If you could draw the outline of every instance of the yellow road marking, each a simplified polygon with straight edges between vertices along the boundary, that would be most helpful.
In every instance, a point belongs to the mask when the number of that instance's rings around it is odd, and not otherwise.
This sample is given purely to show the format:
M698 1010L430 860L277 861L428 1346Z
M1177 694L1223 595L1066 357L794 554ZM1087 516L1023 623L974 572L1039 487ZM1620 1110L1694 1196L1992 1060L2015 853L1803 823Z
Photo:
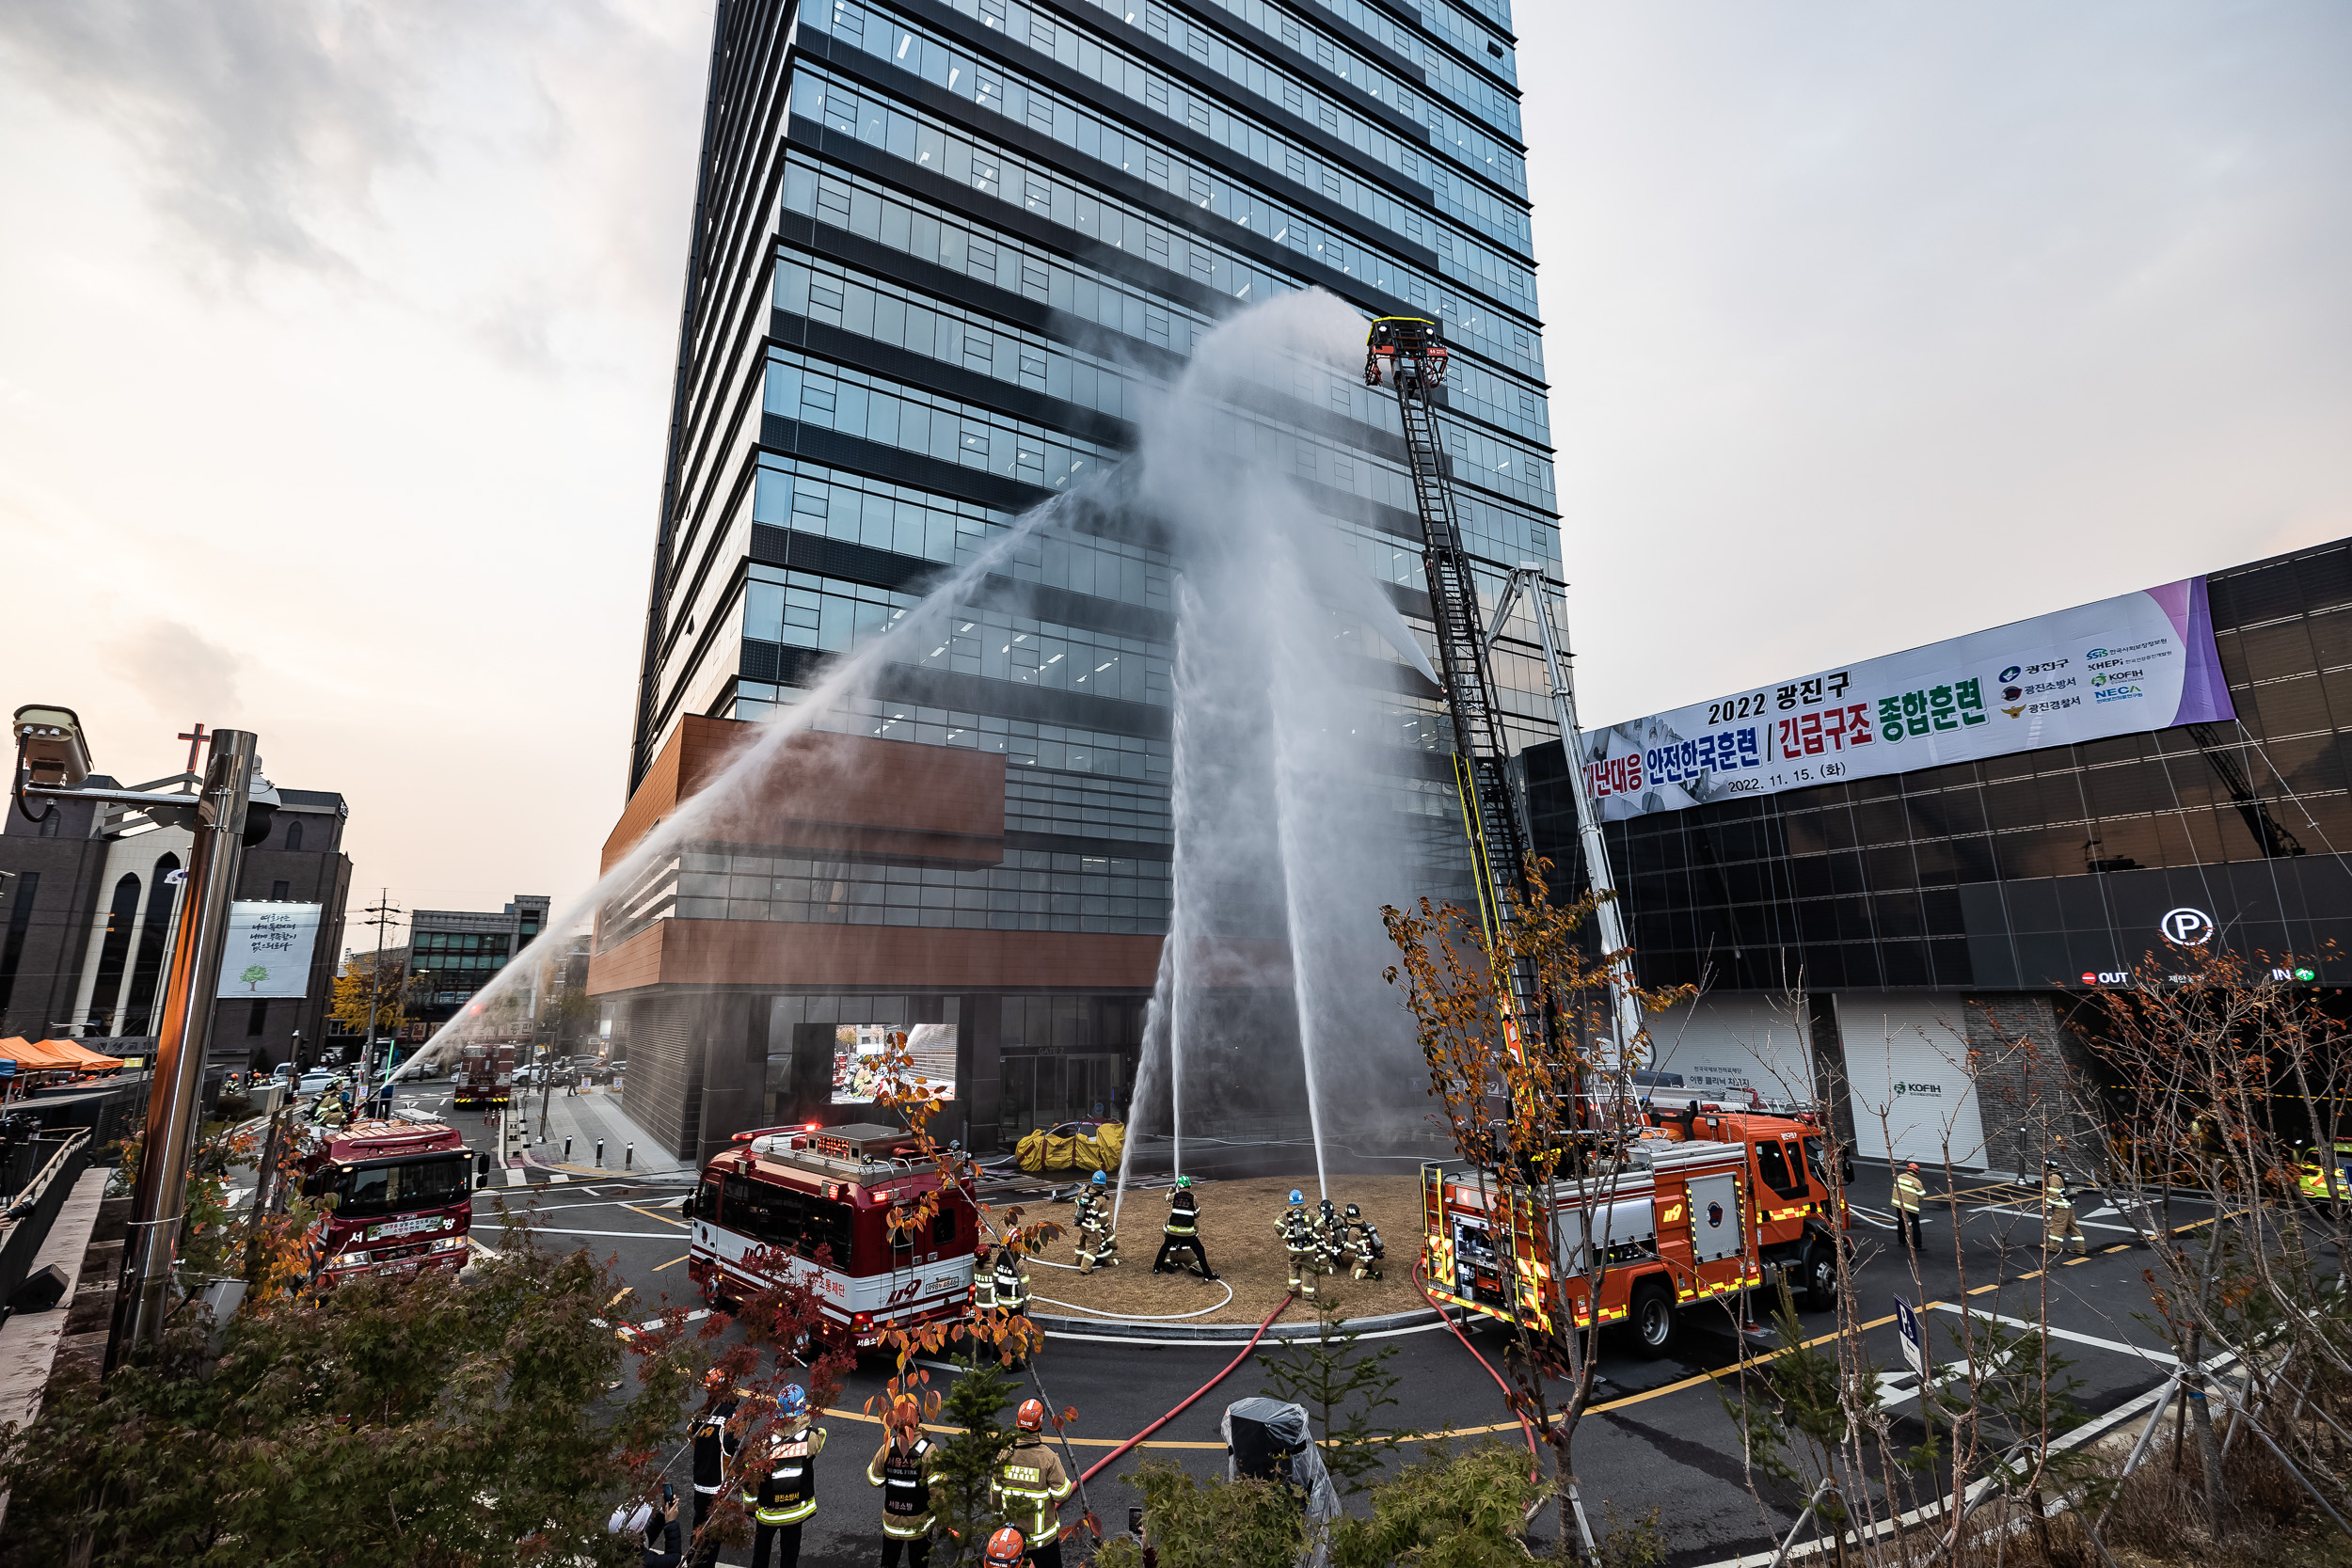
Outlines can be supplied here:
M649 1218L682 1228L689 1227L688 1222L675 1219L643 1208L636 1204L623 1203L619 1205Z
M653 1272L663 1272L670 1268L688 1260L691 1253L672 1259L657 1267Z

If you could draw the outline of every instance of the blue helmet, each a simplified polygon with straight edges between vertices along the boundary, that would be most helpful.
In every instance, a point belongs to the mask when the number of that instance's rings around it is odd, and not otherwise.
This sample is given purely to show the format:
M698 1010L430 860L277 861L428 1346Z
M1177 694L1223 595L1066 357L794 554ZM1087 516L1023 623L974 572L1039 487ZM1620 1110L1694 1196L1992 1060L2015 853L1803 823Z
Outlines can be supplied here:
M1303 1192L1297 1189L1294 1189L1289 1193L1288 1201L1291 1205L1300 1205L1304 1203Z
M797 1418L804 1416L808 1413L808 1401L803 1388L797 1385L787 1385L779 1397L779 1407L782 1414L787 1417Z
M1104 1171L1098 1169L1092 1174L1090 1184L1095 1187L1099 1188L1106 1186L1109 1179Z

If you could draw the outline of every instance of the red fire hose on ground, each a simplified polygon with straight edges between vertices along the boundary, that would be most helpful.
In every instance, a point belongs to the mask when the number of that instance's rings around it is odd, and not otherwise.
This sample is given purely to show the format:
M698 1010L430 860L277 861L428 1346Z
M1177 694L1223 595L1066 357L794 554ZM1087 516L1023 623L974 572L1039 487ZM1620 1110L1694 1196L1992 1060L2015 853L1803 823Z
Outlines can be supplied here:
M1412 1268L1412 1276L1417 1288L1463 1346L1490 1376L1504 1395L1507 1402L1515 1401L1515 1391L1471 1345L1456 1322L1429 1291L1421 1273L1420 1263L1417 1259ZM1540 1463L1535 1436L1532 1424L1524 1414L1518 1413L1515 1402L1512 1407L1518 1419L1533 1460Z
M1261 1324L1236 1357L1201 1386L1142 1431L1112 1449L1080 1475L1080 1482L1087 1481L1149 1437L1208 1393L1246 1360L1275 1320L1279 1317L1295 1297L1294 1293L1286 1296Z

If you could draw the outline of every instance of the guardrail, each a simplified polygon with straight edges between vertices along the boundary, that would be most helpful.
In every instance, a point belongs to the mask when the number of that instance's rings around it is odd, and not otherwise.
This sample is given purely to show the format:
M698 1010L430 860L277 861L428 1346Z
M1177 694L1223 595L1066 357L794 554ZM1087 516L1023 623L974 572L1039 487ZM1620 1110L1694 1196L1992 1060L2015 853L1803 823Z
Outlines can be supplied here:
M0 1217L0 1301L14 1293L24 1282L65 1199L85 1165L93 1135L89 1129L74 1129L65 1138Z

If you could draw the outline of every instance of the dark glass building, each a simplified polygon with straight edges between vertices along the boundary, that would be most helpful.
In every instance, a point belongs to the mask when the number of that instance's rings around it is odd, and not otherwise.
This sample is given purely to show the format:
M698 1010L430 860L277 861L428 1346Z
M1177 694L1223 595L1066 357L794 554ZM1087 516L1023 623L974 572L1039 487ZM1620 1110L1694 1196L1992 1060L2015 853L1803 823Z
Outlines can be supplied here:
M1495 570L1559 559L1514 50L1504 0L852 0L803 9L786 0L721 0L717 17L628 785L608 867L692 789L725 745L724 721L764 719L803 699L832 657L882 633L935 582L1035 505L1087 484L1135 448L1143 401L1180 373L1200 335L1259 300L1320 286L1365 313L1441 316L1454 350L1448 428L1466 534ZM973 595L953 632L817 722L858 746L873 784L840 805L860 837L771 826L693 846L639 880L602 913L590 981L630 1055L630 1112L680 1154L813 1108L843 1027L955 1025L961 1115L975 1143L1124 1100L1169 908L1173 561L1168 545L1106 496L1045 530ZM1408 618L1426 625L1419 534L1393 406L1349 371L1304 379L1280 404L1238 412L1259 451L1278 452ZM1530 622L1508 626L1496 660L1521 741L1554 734ZM1402 755L1441 744L1433 689L1395 695ZM958 753L945 773L903 752ZM921 803L888 782L925 779Z
M2043 1058L2091 1067L2062 1022L2085 991L2122 984L2181 935L2269 960L2331 990L2352 977L2352 964L2330 948L2352 944L2352 809L2345 736L2352 728L2352 542L2339 542L2209 574L2212 623L2236 722L2187 725L1634 817L1604 830L1644 982L1706 986L1708 996L1661 1027L1660 1095L1755 1085L1769 1096L1836 1071L1867 1135L1879 1105L1925 1091L1947 1111L1892 1141L1899 1153L1925 1154L1957 1114L1954 1144L1975 1143L1963 1164L2027 1170L2054 1110L2045 1084L1978 1082L2017 1038L2040 1041ZM1539 851L1553 859L1561 892L1582 885L1568 777L1556 741L1527 752L1528 801Z
M412 914L407 962L416 980L409 1006L419 1022L437 1026L455 1017L519 952L538 937L548 923L550 899L545 895L518 895L499 912L419 910Z

